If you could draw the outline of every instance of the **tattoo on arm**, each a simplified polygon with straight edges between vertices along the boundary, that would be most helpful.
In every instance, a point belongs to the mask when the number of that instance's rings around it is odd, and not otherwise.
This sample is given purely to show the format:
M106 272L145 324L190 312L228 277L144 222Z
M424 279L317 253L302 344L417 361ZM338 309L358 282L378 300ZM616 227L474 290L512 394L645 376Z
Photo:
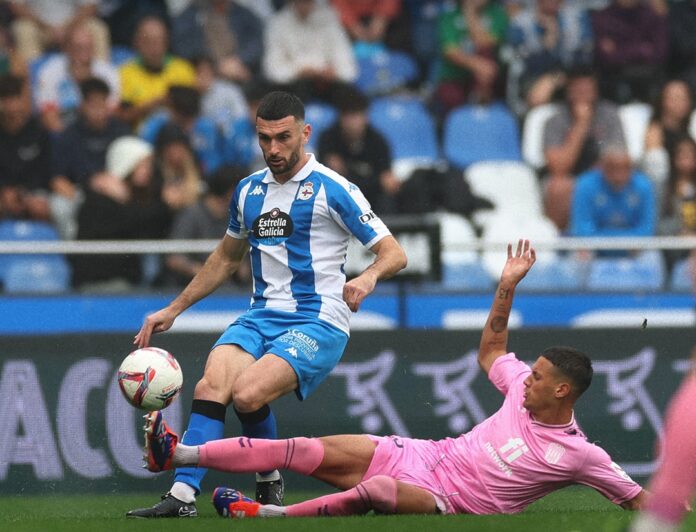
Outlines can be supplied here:
M507 317L501 316L495 316L491 321L490 326L494 333L498 333L503 332L507 327L508 320Z
M501 288L500 288L498 292L498 298L501 299L507 299L510 291L509 289Z

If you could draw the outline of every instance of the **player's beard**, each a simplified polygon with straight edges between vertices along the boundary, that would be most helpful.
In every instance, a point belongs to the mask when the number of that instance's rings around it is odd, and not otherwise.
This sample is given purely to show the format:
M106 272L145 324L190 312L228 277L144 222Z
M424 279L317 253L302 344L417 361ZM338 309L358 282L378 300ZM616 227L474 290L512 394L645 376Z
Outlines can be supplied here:
M271 164L268 157L264 153L264 158L267 165L275 177L276 176L282 176L288 173L293 169L300 159L299 149L292 152L288 158L283 165L274 167Z

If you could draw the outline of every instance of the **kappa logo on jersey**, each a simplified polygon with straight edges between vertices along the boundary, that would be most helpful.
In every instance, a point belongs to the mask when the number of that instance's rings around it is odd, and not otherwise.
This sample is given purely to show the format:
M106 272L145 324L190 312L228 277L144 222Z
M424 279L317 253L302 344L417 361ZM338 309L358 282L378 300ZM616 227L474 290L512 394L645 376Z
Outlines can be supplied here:
M293 234L293 222L289 215L277 208L273 208L271 211L261 214L253 223L252 232L261 244L268 245L277 245L288 239Z
M376 216L373 211L369 211L369 212L362 214L359 218L360 222L363 224L369 223L372 220L376 218Z
M301 186L296 197L301 200L309 200L313 196L314 192L313 182L307 182Z
M262 185L256 185L256 187L247 195L253 196L264 195L264 192L261 186Z

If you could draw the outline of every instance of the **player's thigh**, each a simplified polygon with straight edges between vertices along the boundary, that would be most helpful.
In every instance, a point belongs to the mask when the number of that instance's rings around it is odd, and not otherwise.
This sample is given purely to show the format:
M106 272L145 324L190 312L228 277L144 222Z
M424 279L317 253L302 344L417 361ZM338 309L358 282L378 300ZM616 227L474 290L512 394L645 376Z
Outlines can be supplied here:
M298 385L297 375L290 364L284 359L273 354L268 353L245 368L234 382L233 391L233 398L235 406L240 412L251 412L296 389Z
M438 507L437 502L433 494L424 489L402 481L397 481L397 500L396 513L401 514L433 514L438 513Z
M365 435L334 435L319 438L324 448L324 456L322 462L312 475L316 478L344 490L353 487L362 481L374 457L376 443Z
M218 345L209 353L206 363L203 377L198 383L194 394L196 399L204 399L219 402L226 405L232 402L234 384L242 373L255 362L254 357L237 345L233 344Z

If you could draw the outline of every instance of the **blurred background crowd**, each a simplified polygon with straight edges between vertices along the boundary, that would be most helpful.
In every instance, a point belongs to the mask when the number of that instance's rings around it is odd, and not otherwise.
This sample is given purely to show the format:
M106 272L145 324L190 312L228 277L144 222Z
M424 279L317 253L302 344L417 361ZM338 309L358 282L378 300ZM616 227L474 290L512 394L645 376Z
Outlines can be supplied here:
M645 236L696 234L696 118L693 92L696 87L696 0L101 0L0 0L0 241L18 238L97 240L220 238L225 230L230 192L242 177L265 166L255 138L254 115L261 96L277 87L294 91L305 101L313 131L308 152L361 187L379 215L440 215L445 246L476 237L499 241L512 226L530 238ZM121 290L139 286L182 286L197 272L206 256L179 254L162 257L73 255L63 265L71 286L85 290ZM661 288L679 273L682 285L691 283L687 254L606 252L573 256L573 262L539 274L555 281L578 278L571 270L589 262L600 268L594 275L601 285L603 260L657 276ZM453 286L476 278L471 269L487 265L457 251L444 254L445 280ZM247 267L238 272L234 283L249 283Z

